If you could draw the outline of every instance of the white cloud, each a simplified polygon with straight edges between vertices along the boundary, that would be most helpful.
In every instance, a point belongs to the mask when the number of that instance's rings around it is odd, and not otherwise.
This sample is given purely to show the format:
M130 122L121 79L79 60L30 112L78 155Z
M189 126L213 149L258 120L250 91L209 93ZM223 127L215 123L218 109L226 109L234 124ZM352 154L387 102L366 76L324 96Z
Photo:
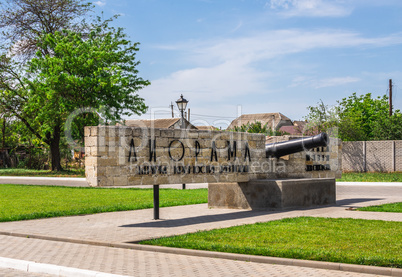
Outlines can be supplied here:
M234 60L246 64L271 59L283 55L293 54L316 49L329 48L370 47L381 47L399 44L402 44L402 35L399 33L382 37L372 38L363 37L355 32L331 30L332 29L324 30L307 31L295 29L283 30L260 32L250 36L245 37L207 41L194 41L172 45L158 46L162 49L187 53L186 58L199 66L207 66L216 65Z
M248 107L247 113L274 111L279 111L296 114L304 114L307 107L291 94L293 90L288 88L299 86L317 89L341 86L360 81L358 77L348 76L329 76L325 78L320 77L321 74L314 75L315 70L302 77L296 78L289 85L284 74L283 68L277 72L274 63L278 58L287 56L291 59L292 55L320 49L376 47L381 47L389 45L402 44L402 36L398 34L372 38L363 36L357 33L345 31L325 30L308 31L295 29L260 32L246 37L205 41L193 41L161 46L158 48L179 53L182 65L184 61L188 65L182 69L160 78L151 81L152 84L141 92L141 96L145 98L147 104L151 107L166 107L171 101L175 101L182 92L186 99L190 100L190 107L203 107L203 114L230 116L236 115L236 105L243 104ZM317 96L309 93L302 96L305 103L314 102ZM229 109L230 104L234 109ZM293 72L285 72L286 75ZM160 116L166 117L166 114Z
M260 72L246 64L235 61L223 63L215 66L205 67L198 67L190 69L182 70L175 72L168 76L152 81L152 85L144 89L144 95L152 105L162 105L171 101L170 96L175 94L179 95L182 92L189 98L199 103L203 102L205 103L217 101L224 101L231 98L249 93L261 92L266 89L264 82L269 76L269 73Z
M342 77L328 78L319 80L314 84L313 85L314 88L321 88L328 87L339 86L356 82L360 81L360 78L357 78L348 76L346 77Z
M99 1L97 1L93 3L99 6L101 6L101 7L106 5L106 1L105 0L101 1L103 0Z
M231 30L231 32L235 32L240 29L243 25L243 21L240 21L235 28Z
M324 0L270 0L270 9L278 10L280 14L286 17L304 16L307 17L341 17L346 16L351 14L352 10L350 6L345 5L344 1Z
M291 83L289 87L311 87L317 89L329 87L341 86L344 85L360 81L361 80L360 78L348 76L344 77L334 77L330 78L318 79L314 77L303 76L299 76L295 78L294 78Z

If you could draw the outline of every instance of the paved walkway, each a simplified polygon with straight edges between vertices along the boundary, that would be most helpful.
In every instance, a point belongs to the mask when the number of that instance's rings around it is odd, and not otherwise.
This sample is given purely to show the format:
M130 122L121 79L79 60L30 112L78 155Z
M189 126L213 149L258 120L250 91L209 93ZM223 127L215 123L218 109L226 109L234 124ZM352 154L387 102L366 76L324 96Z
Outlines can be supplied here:
M88 245L32 239L0 236L1 245L9 251L1 251L1 255L14 258L34 261L46 264L55 264L66 267L131 276L189 276L193 277L204 276L220 276L224 277L231 276L309 276L373 276L367 274L343 272L342 271L311 268L296 266L279 265L203 257L156 252Z
M337 183L337 206L291 211L251 211L220 209L208 209L206 204L163 208L160 211L161 220L152 220L153 214L152 209L91 215L0 223L0 257L39 263L42 267L58 265L52 272L57 273L62 269L73 277L78 273L70 270L89 270L85 276L99 276L96 272L133 276L371 276L362 274L289 265L289 261L282 262L288 265L272 264L193 256L200 252L194 251L188 255L169 253L169 248L155 248L135 245L131 242L157 237L232 226L298 216L341 217L402 221L402 213L380 213L351 211L346 208L402 201L402 185L389 183L385 185L350 185L343 183ZM0 276L14 276L12 272L1 275L3 269L0 269ZM31 262L31 268L36 268Z

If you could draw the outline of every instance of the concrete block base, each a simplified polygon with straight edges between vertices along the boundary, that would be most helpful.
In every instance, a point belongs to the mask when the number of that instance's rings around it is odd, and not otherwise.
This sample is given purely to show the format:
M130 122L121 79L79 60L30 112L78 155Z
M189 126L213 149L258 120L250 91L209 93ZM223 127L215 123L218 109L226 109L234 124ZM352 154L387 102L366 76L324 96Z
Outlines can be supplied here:
M208 184L208 204L209 208L251 209L280 209L308 207L335 204L336 200L336 194L335 179L331 178L324 178L320 179L268 179L254 180L242 183L212 183Z

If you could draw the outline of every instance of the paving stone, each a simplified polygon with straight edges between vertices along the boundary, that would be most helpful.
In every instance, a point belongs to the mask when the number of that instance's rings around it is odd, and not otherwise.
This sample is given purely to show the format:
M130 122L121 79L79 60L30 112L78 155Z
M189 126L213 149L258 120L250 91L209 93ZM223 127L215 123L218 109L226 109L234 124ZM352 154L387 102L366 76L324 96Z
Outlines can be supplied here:
M160 208L160 220L153 220L153 210L149 209L134 211L128 211L79 216L64 217L0 223L0 232L11 232L58 237L69 239L76 239L118 243L133 242L157 237L183 234L200 230L207 230L245 224L275 220L292 217L302 216L355 218L402 221L402 213L385 213L350 211L346 208L380 204L390 202L402 201L402 186L396 187L365 187L337 186L337 205L297 210L273 211L262 211L219 209L208 209L206 204Z
M299 216L342 217L402 221L402 213L381 213L350 211L346 208L402 201L402 186L363 186L337 185L337 205L299 210L271 211L253 211L218 209L208 209L207 204L162 208L160 213L162 220L152 220L153 209L77 216L0 223L0 232L6 232L50 237L52 240L0 235L0 257L16 259L41 263L130 276L373 276L365 274L311 268L240 261L156 252L72 243L64 241L53 241L57 239L68 240L96 241L106 243L124 243L157 237L232 226ZM0 276L46 276L12 270L0 268Z
M49 264L107 273L131 276L218 276L224 277L229 276L346 276L374 276L369 274L351 273L341 271L268 264L211 258L182 255L145 251L70 243L0 235L0 256L15 259L22 259L39 263ZM0 273L10 274L1 276L52 276L50 275L37 275L14 270L0 269Z

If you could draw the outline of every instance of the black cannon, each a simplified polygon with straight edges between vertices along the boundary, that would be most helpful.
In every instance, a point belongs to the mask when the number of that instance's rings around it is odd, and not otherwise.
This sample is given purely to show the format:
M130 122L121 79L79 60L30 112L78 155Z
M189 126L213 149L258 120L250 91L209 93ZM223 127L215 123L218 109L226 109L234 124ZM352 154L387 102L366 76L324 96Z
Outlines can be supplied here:
M327 146L328 140L328 135L325 133L320 133L319 135L303 138L297 139L281 142L269 144L265 145L266 153L266 158L274 157L279 158L279 157L299 152L309 149L322 146Z

